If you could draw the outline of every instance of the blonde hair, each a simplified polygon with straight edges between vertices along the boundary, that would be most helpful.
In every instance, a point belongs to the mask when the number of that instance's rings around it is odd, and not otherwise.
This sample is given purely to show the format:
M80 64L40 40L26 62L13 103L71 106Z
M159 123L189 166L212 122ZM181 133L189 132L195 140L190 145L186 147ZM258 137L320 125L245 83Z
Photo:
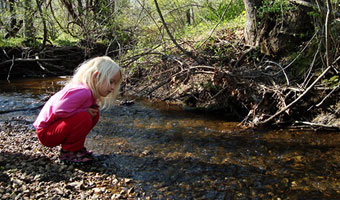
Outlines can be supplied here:
M103 108L107 108L111 107L118 94L123 77L122 69L108 56L104 56L100 57L96 57L86 61L79 66L76 70L72 78L67 85L72 85L81 83L87 86L91 91L94 97L97 98L99 105ZM105 84L109 85L111 77L115 76L118 73L120 73L120 79L117 84L113 92L111 92L107 97L101 97L98 90L101 85ZM95 78L96 72L97 74Z

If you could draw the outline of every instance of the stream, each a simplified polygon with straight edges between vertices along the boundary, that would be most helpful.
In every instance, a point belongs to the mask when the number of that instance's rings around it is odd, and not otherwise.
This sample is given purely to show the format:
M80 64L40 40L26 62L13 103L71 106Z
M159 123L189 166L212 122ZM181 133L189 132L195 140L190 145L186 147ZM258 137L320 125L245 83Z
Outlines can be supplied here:
M329 199L340 199L340 134L336 132L318 132L299 130L284 130L262 131L243 130L239 127L237 122L227 122L217 116L209 114L195 113L183 110L180 106L168 104L164 102L153 102L146 99L136 99L132 105L118 105L108 111L102 111L100 120L96 126L90 133L86 141L86 147L95 153L107 155L102 164L106 167L115 169L117 176L129 178L141 186L146 193L156 199ZM19 111L0 114L0 122L10 119L23 118L26 123L33 123L39 111L38 107L51 95L60 89L66 82L66 77L43 79L30 79L8 82L0 82L0 112L15 109ZM119 97L120 101L131 100L131 97ZM32 109L23 111L19 109Z

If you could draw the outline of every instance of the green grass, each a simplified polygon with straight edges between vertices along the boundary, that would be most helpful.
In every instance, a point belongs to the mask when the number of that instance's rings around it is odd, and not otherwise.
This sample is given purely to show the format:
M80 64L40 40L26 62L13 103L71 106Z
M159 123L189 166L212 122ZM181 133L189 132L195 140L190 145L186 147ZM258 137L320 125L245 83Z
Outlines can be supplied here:
M23 38L11 38L5 39L7 38L0 37L0 46L3 47L23 47L23 43L25 39Z

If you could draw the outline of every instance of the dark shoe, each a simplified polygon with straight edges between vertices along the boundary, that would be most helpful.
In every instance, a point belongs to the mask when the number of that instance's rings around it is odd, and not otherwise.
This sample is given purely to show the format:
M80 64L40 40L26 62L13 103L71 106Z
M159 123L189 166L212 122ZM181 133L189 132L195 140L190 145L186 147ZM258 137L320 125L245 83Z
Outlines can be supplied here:
M84 155L85 156L93 156L93 152L89 151L87 151L87 150L85 147L78 151L79 153Z
M62 150L60 152L59 160L64 163L69 164L81 165L93 163L91 162L95 159L93 159L92 155L82 152L82 150L74 152Z
M78 151L85 156L88 156L93 158L93 160L98 161L103 161L107 159L108 157L108 155L96 154L92 153L94 152L88 151L87 150L85 147L82 149Z

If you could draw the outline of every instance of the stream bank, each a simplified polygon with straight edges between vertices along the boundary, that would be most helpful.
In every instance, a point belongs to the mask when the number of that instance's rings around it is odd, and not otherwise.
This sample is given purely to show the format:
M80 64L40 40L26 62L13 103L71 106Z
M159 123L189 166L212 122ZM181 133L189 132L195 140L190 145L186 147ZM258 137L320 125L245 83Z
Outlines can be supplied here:
M170 56L160 53L147 53L126 58L119 63L125 70L125 78L121 90L122 94L128 96L135 96L179 105L186 109L203 113L210 113L224 117L226 121L239 121L243 127L252 128L288 128L338 131L340 126L340 107L338 91L339 87L336 69L338 64L336 60L333 69L305 93L308 83L317 77L312 77L300 85L301 77L296 74L296 68L282 70L282 66L287 62L286 58L274 58L264 55L257 49L247 47L242 44L242 31L232 32L225 30L212 39L212 43L207 44L201 56L202 64L174 50ZM74 69L82 62L88 58L105 54L107 49L101 45L97 44L91 49L81 48L76 46L70 47L47 47L43 50L31 48L16 49L6 48L0 53L1 64L0 79L10 81L23 78L52 77L72 75ZM323 69L318 69L316 74L321 74ZM216 51L222 55L215 56ZM111 54L107 56L115 57L117 55Z

